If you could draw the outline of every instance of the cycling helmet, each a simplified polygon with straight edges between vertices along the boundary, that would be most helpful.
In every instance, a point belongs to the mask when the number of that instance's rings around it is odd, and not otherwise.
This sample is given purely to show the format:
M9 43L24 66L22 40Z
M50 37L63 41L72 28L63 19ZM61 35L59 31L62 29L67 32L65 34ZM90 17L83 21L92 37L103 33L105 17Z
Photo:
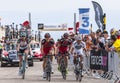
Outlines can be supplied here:
M50 34L49 33L45 33L44 37L46 38L50 38Z
M68 33L64 33L63 36L64 38L68 38L69 36L69 34Z
M20 35L22 37L26 37L26 33L25 32L21 32Z
M75 40L78 41L78 40L82 40L82 38L81 37L77 35L76 37L75 35Z
M116 29L114 28L113 27L110 31L110 34L113 35L116 33Z

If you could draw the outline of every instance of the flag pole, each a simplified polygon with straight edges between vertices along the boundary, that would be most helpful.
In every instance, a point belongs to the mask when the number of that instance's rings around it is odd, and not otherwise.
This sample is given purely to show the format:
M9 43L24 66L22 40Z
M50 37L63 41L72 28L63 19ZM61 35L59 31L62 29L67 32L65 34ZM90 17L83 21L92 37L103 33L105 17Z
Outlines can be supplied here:
M31 29L31 13L29 13L29 23Z
M77 36L76 25L76 13L74 13L74 32Z
M106 29L106 13L104 13L103 18L103 31L107 30Z

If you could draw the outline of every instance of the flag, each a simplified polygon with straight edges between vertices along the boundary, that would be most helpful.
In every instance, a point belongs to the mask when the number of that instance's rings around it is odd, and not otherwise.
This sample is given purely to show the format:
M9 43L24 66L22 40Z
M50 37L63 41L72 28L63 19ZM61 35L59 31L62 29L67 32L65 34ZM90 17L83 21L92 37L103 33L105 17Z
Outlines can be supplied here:
M79 30L80 22L76 22L75 28L76 30L75 31L77 35L79 32Z
M89 8L80 8L79 11L79 17L80 21L78 21L82 24L80 25L79 26L79 34L89 34L90 33L89 30L89 24L90 26L89 19Z
M22 26L28 28L26 29L31 29L29 21L24 21L22 25L24 25Z
M69 30L73 30L73 28L71 27L69 28L67 29Z
M27 22L26 20L24 23L23 21L23 26L28 26L29 24L28 20Z
M103 31L103 12L102 8L97 2L93 1L92 2L94 8L95 14L95 20L99 28Z

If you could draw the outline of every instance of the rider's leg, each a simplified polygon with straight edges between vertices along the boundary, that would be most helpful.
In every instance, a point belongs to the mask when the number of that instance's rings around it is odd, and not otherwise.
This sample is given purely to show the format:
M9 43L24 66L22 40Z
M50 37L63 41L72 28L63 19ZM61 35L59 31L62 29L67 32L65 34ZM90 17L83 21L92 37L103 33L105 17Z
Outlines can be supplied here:
M62 56L58 56L58 70L60 70L60 62L62 58Z
M45 71L46 61L47 60L44 56L43 61L43 71Z
M46 76L45 70L47 58L46 59L44 55L43 62L43 78L47 77Z
M82 70L83 68L83 57L84 56L80 55L80 59Z
M19 57L19 70L21 68L22 64L22 55L18 55Z
M28 56L27 58L29 51L27 48L24 52L25 54L26 63L26 67L28 67Z
M67 56L64 56L64 57L66 68L68 67L68 61Z
M73 61L74 65L76 64L76 60L77 56L74 55L74 57Z
M22 57L23 56L19 55L19 75L23 74L21 72L22 61Z

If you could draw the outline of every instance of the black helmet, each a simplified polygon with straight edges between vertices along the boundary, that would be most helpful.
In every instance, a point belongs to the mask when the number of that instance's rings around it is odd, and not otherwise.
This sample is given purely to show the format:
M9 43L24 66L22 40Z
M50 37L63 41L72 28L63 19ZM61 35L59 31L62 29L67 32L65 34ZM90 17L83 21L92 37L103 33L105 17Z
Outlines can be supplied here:
M64 38L68 38L69 36L69 34L68 33L64 33L63 36Z
M46 38L50 38L51 37L49 33L45 33L44 37Z
M20 37L24 37L22 36L26 37L26 32L21 32L20 35Z

